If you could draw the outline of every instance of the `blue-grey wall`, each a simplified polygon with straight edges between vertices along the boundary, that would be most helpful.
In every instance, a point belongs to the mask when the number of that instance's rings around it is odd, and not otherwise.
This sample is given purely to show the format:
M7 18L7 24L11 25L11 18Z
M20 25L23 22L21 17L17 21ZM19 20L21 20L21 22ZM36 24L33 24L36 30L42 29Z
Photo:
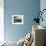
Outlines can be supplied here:
M43 12L42 18L43 16L43 21L44 22L40 21L40 25L44 26L45 28L46 26L46 10ZM46 0L41 0L40 3L40 10L43 11L41 10L46 9L46 4ZM46 45L46 41L45 39L45 43ZM46 35L45 38L46 40Z
M43 21L44 22L40 21L40 25L45 26L46 28L46 10L43 12L42 18L43 16ZM43 11L41 10L46 9L46 4L46 0L41 0L40 3L40 10Z
M21 38L23 37L31 30L32 26L32 21L35 16L36 18L36 14L35 13L39 11L40 7L40 0L5 0L4 3L5 1L4 6L5 4L4 9L4 18L5 22L4 20L4 26L5 36L5 40L12 41L17 41ZM13 25L12 22L12 15L24 15L24 24L22 25Z

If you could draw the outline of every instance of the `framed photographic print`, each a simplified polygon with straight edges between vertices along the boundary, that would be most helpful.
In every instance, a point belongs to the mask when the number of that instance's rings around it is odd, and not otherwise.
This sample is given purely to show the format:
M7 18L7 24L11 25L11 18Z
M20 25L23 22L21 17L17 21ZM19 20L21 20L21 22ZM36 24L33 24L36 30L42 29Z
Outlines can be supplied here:
M12 24L23 24L24 22L23 17L24 19L24 15L12 15Z

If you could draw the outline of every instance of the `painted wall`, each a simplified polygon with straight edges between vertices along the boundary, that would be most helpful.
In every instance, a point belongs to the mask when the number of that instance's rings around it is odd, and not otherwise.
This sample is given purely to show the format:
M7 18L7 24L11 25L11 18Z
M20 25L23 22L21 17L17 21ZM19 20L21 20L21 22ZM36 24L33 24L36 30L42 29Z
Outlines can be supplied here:
M43 16L43 23L41 20L40 25L41 25L46 27L46 10L43 12L42 18ZM44 9L46 9L46 4L46 0L41 0L40 3L40 7L41 11Z
M4 9L4 21L5 19L4 24L5 30L4 28L5 34L4 32L5 36L5 40L12 41L17 41L21 38L25 36L30 30L31 32L32 26L32 21L35 16L36 18L36 14L35 13L39 11L40 7L40 0L5 0L4 3L5 1L4 6L5 4ZM22 25L13 25L12 22L12 15L24 15L24 24Z
M40 21L40 25L44 26L45 28L46 26L46 12L45 10L42 16L43 17L43 21L44 22ZM41 0L40 3L40 10L46 9L46 0ZM45 39L45 43L46 45L46 41ZM45 36L45 38L46 38L46 37Z

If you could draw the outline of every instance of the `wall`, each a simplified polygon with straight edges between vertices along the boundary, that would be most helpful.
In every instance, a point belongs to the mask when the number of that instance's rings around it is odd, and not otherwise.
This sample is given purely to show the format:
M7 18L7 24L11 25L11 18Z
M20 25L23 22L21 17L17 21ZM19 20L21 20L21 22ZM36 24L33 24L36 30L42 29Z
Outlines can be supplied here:
M44 22L40 21L40 25L45 26L46 28L46 19L45 21L46 17L46 10L43 12L42 18L43 16L43 21ZM41 11L44 9L46 9L46 4L46 0L40 0L40 7Z
M40 21L40 25L44 26L45 28L46 26L46 12L45 10L42 16L43 17L43 21L44 22ZM46 0L41 0L40 3L40 8L41 10L46 9ZM45 39L45 43L46 45L46 41ZM45 36L45 38L46 38L46 37Z
M4 25L5 29L4 27L5 34L4 32L5 36L5 40L10 41L17 41L21 38L25 36L30 30L31 32L32 25L32 21L34 18L35 16L36 18L36 14L34 14L40 10L40 0L4 0L5 3L3 4L5 5L4 8ZM12 15L24 15L24 24L22 25L13 25L12 22Z

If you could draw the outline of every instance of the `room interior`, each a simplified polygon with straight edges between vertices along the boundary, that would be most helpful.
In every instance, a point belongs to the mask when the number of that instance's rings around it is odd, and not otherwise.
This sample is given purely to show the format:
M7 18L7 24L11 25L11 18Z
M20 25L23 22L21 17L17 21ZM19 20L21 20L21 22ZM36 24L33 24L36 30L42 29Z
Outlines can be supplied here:
M43 12L42 17L43 19L41 20L41 18L40 18L40 22L39 23L36 23L36 21L33 21L33 19L37 17L37 15L39 13L39 11L42 11L43 9L46 9L46 6L45 6L46 5L46 0L0 0L0 46L46 46L46 16L45 15L46 15L46 11ZM41 13L40 14L41 14ZM40 16L41 17L41 16ZM42 21L43 20L43 21ZM21 22L22 22L22 23ZM29 33L30 32L30 33ZM29 41L28 40L29 40ZM31 41L30 40L31 40ZM29 42L30 41L30 42Z

